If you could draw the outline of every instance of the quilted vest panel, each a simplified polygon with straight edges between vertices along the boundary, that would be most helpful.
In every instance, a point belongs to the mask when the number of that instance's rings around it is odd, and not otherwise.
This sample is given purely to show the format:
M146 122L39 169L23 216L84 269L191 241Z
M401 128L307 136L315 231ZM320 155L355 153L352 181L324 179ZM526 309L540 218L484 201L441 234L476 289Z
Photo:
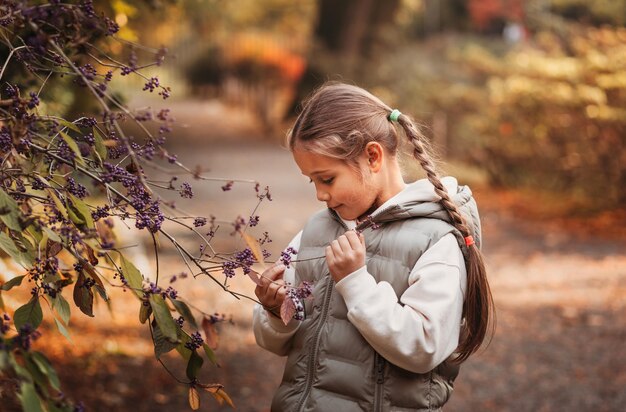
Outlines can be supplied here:
M445 362L430 373L418 374L405 370L388 362L371 347L356 328L347 320L347 309L342 297L336 292L325 259L325 248L328 244L346 231L342 222L327 209L313 216L303 230L296 268L296 285L305 280L313 283L313 300L305 302L305 318L293 339L282 382L273 399L271 411L346 411L406 411L439 410L451 395L453 382L458 373L458 366ZM378 282L385 281L391 285L399 298L408 287L408 280L411 270L421 255L443 236L456 230L441 219L411 218L387 222L375 230L367 229L363 232L367 250L366 264L368 271Z

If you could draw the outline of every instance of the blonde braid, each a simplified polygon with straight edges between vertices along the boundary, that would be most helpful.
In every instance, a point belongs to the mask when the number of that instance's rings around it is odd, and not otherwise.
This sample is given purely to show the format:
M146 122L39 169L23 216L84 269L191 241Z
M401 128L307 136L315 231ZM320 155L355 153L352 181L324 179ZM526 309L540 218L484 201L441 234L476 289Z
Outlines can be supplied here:
M434 186L435 192L441 198L440 202L450 217L453 224L461 233L465 237L470 236L471 233L463 217L445 189L436 171L435 165L425 148L422 142L423 136L417 129L411 120L405 115L401 113L398 122L403 128L410 142L413 146L413 155L420 163L430 183Z
M465 321L462 328L461 337L453 360L460 363L465 360L473 353L477 351L487 336L491 339L495 330L495 307L490 289L482 256L479 250L473 242L467 244L466 268L467 272L467 286L463 304L463 317ZM440 202L448 214L454 227L460 232L467 242L471 232L459 210L445 189L436 171L435 165L427 151L423 136L408 117L402 114L396 119L404 130L406 135L413 147L413 155L420 163L436 193L441 198Z

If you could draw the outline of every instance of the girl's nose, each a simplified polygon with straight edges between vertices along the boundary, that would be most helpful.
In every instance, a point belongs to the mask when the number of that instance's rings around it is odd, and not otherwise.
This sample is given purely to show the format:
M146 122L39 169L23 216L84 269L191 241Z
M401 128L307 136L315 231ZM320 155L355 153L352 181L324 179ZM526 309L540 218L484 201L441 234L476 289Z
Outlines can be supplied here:
M317 199L320 201L326 202L326 201L330 200L330 196L328 192L324 190L318 189L316 191Z

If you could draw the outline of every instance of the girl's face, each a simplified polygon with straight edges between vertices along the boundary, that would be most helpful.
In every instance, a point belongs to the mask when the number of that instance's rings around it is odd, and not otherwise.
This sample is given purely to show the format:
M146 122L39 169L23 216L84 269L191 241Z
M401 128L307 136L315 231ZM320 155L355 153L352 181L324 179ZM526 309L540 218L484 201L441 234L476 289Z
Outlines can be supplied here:
M303 174L308 177L315 186L317 199L326 203L327 207L333 209L341 217L346 220L354 220L370 213L377 207L376 202L378 192L367 167L367 156L359 157L359 166L361 173L353 167L349 166L346 162L330 157L296 149L293 153L294 159Z

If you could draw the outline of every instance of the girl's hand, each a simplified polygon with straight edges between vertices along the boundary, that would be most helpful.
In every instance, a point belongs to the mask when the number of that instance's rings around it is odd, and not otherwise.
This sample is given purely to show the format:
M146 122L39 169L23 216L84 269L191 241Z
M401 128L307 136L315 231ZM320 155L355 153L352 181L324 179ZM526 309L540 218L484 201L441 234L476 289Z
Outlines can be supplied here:
M366 250L364 238L362 234L358 234L354 231L350 230L332 242L326 249L326 259L332 278L337 282L358 269L365 265Z
M260 279L261 285L257 285L255 289L255 294L265 309L271 312L275 315L280 316L280 308L284 300L286 293L286 288L284 285L283 274L285 269L284 265L281 264L270 267L261 274Z

